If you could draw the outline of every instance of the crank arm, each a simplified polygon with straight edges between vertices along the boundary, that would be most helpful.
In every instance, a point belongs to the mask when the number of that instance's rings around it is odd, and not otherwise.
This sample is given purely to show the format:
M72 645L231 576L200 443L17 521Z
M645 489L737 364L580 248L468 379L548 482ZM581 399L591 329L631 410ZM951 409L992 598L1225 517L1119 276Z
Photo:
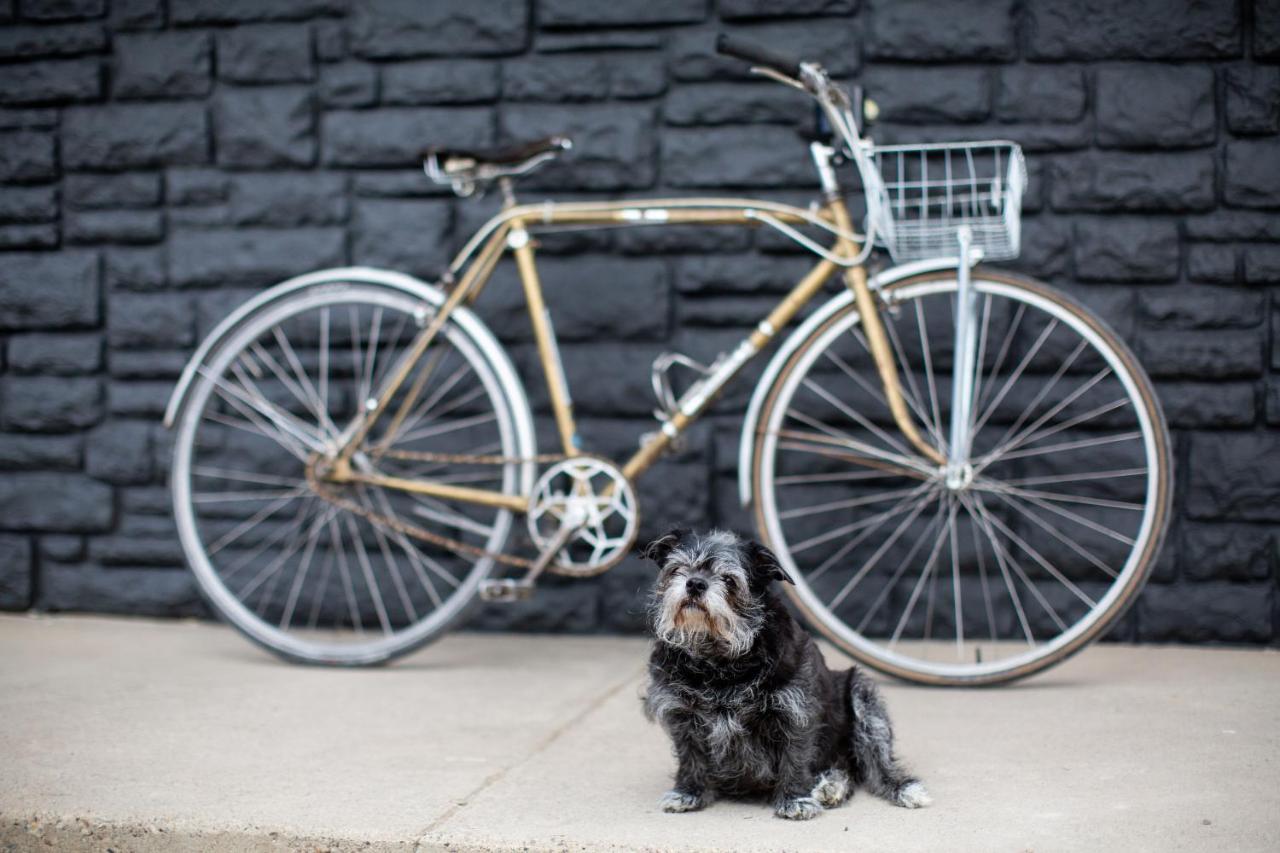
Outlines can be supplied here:
M483 582L480 587L479 593L482 600L507 602L531 599L537 578L543 573L580 527L580 525L564 525L521 578L490 579Z

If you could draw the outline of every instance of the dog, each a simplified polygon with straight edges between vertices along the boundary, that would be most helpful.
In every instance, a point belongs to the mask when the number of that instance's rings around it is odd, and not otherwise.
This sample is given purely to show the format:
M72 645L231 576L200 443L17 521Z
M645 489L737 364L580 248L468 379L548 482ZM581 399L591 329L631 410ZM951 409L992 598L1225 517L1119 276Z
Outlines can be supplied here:
M919 808L932 802L924 784L904 770L894 755L892 727L874 682L856 667L836 673L828 668L814 640L789 613L778 596L775 582L793 582L769 548L721 530L699 535L679 528L647 545L643 553L660 567L649 608L655 641L648 665L649 683L644 700L645 715L662 726L671 738L678 764L674 788L663 796L659 806L667 813L689 812L709 806L718 796L745 797L769 796L777 817L803 821L846 802L859 784L898 807Z

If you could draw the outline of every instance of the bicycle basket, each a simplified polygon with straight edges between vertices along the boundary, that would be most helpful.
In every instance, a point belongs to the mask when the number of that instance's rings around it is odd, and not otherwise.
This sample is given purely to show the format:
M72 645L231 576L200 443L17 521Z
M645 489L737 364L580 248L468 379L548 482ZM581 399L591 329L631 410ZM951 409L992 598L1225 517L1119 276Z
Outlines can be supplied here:
M981 250L984 260L1015 258L1019 252L1021 199L1026 183L1026 165L1019 145L1004 141L880 146L873 148L873 175L864 175L869 197L879 202L868 206L868 227L897 262L959 255L958 230L965 225L971 230L971 246Z

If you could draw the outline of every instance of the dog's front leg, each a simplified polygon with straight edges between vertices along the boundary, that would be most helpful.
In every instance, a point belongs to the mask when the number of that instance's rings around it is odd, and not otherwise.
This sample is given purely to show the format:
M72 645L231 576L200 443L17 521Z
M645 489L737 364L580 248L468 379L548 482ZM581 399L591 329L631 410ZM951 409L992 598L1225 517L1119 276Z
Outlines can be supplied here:
M659 804L664 812L677 813L697 810L709 805L714 797L707 784L708 766L706 752L690 731L681 727L671 731L678 759L678 766L674 788L663 796Z
M813 772L814 739L811 733L800 734L792 731L786 747L779 756L778 774L774 791L773 802L776 817L794 820L807 820L816 817L823 809L812 793L816 785L816 778Z

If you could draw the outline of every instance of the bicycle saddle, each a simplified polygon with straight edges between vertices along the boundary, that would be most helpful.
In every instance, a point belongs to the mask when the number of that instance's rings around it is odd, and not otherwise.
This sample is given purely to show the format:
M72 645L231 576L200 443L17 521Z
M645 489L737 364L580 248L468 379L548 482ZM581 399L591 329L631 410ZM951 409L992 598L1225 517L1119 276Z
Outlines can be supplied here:
M435 182L452 185L455 192L463 196L472 194L478 185L506 176L519 176L527 173L572 147L571 139L561 136L552 136L541 139L489 148L464 148L441 146L427 148L423 153L425 173Z

